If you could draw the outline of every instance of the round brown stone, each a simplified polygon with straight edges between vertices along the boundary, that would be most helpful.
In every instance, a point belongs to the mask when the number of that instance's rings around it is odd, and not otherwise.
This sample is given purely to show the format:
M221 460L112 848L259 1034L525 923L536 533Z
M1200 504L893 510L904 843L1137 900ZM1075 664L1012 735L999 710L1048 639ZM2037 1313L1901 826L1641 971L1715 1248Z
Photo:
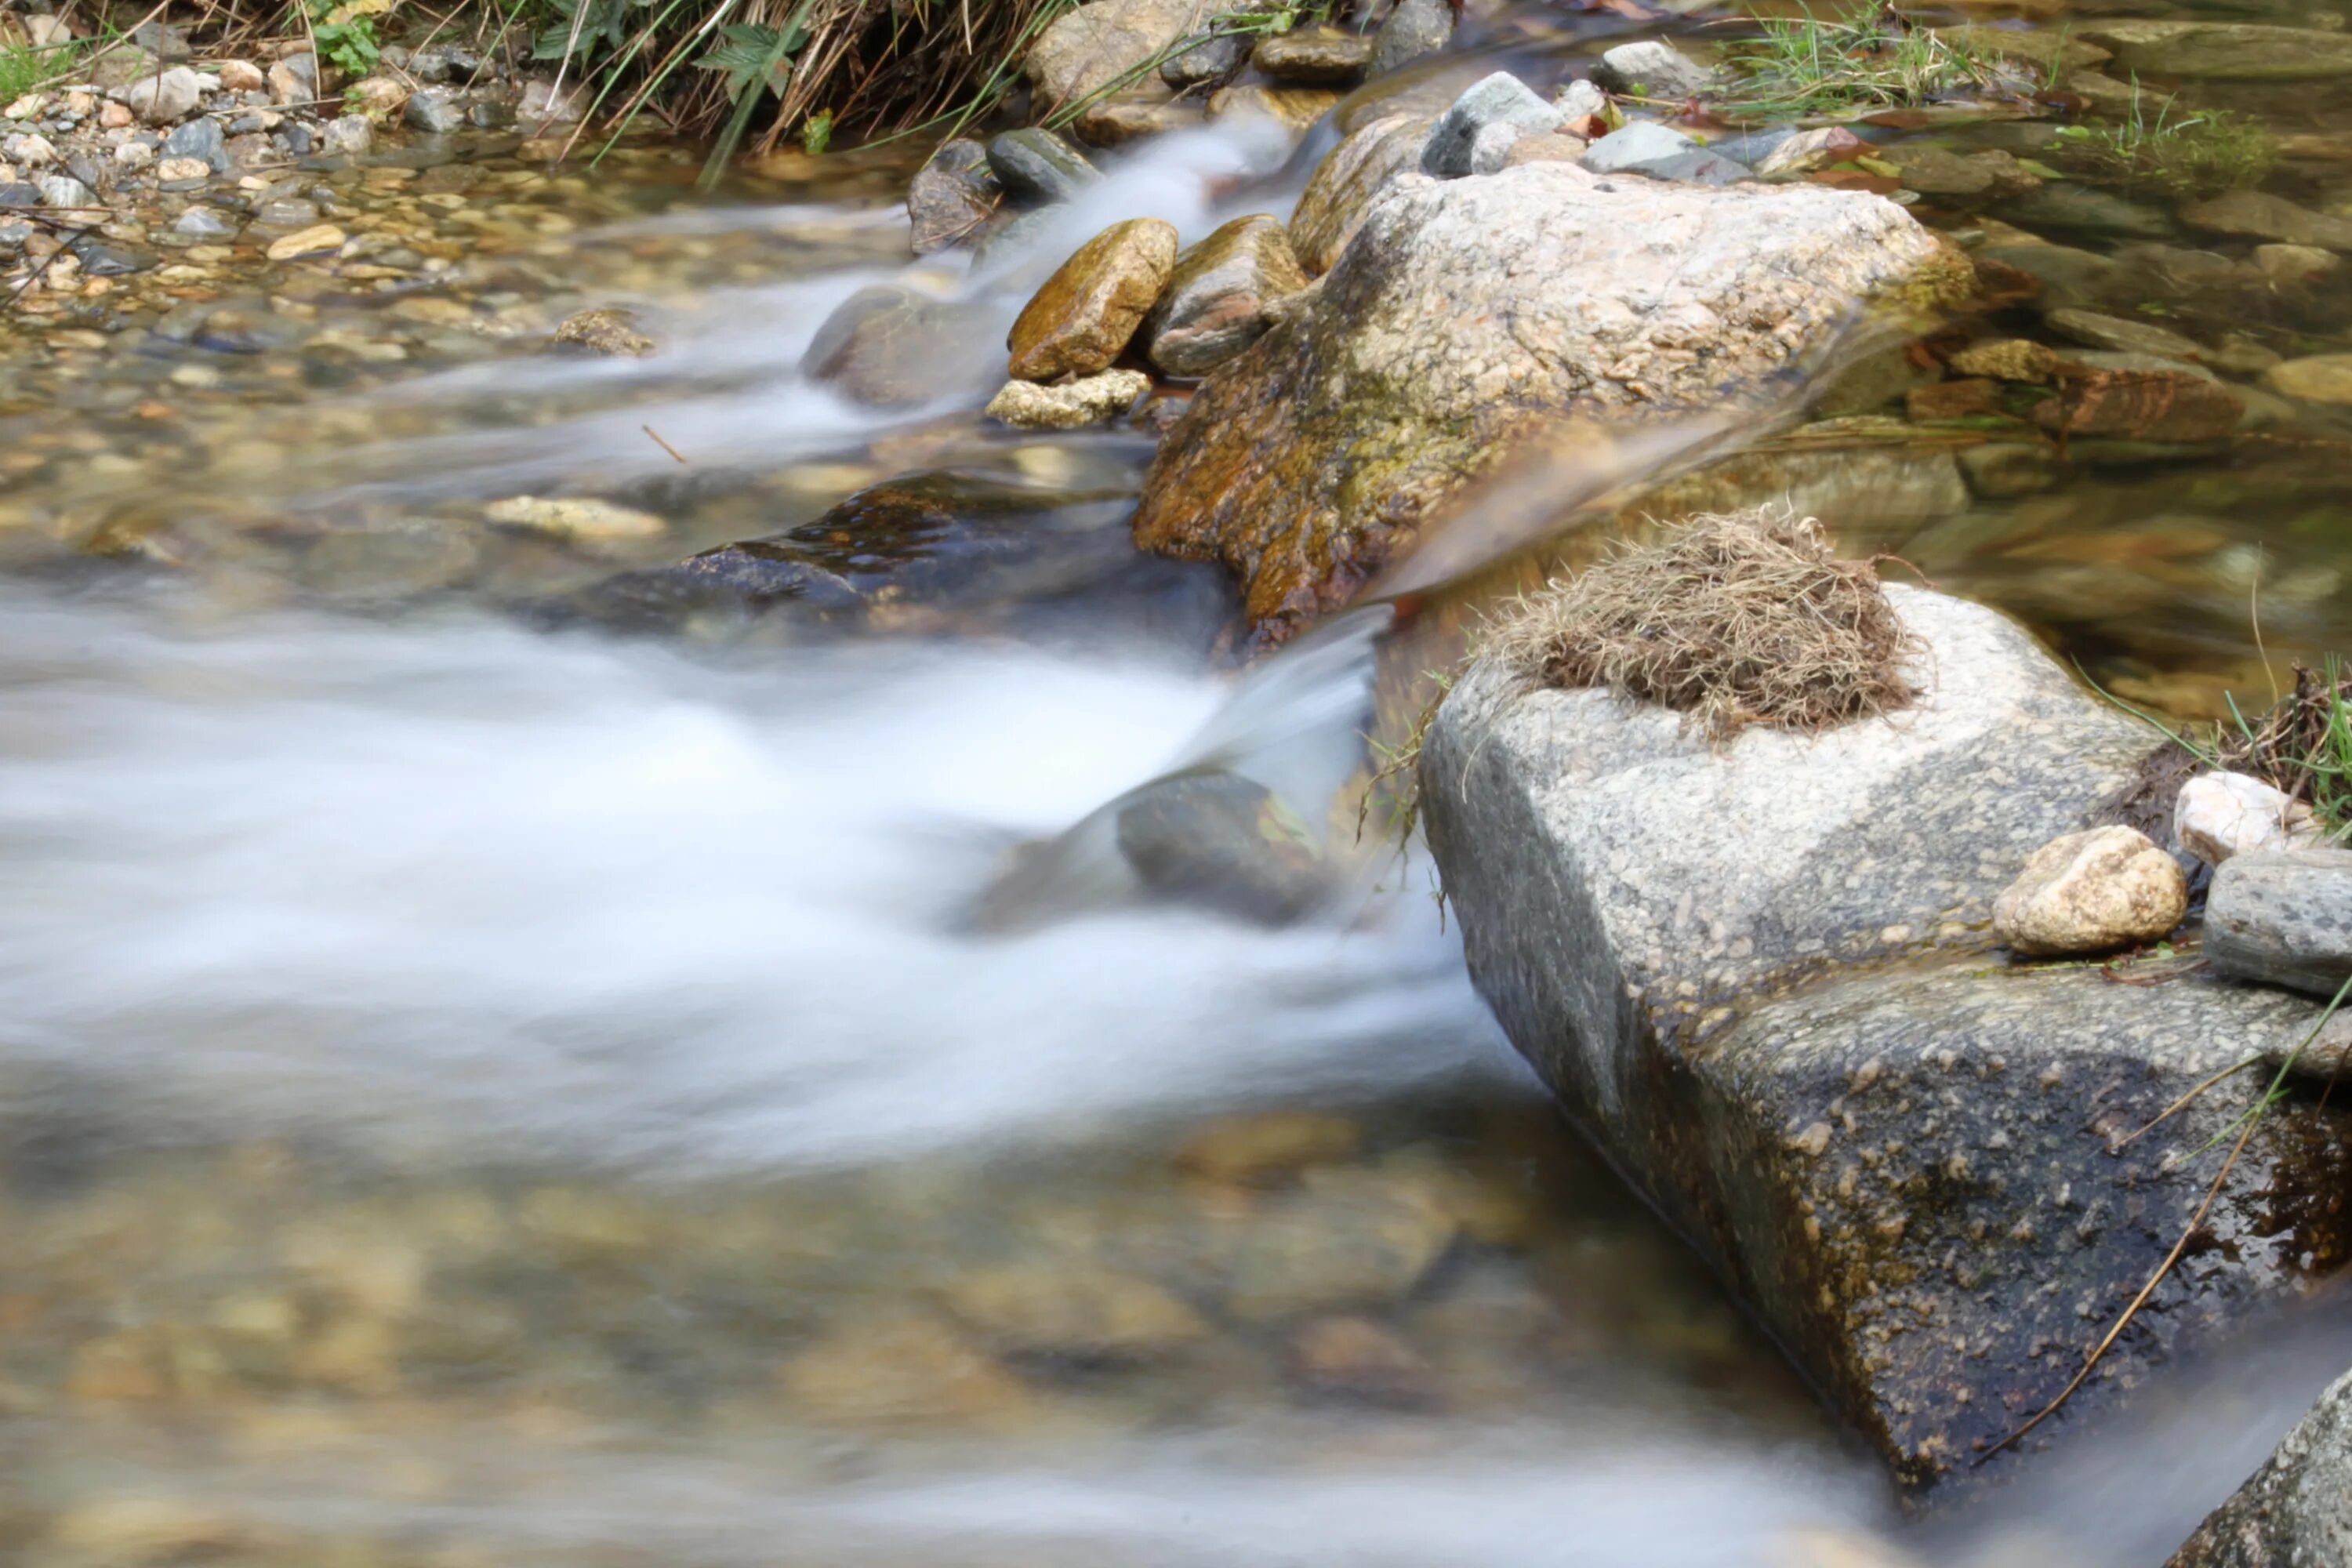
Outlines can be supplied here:
M1018 379L1043 382L1068 374L1088 374L1108 368L1118 358L1158 299L1174 268L1178 251L1178 232L1162 219L1140 218L1118 223L1087 242L1045 284L1020 314L1008 336L1012 374Z

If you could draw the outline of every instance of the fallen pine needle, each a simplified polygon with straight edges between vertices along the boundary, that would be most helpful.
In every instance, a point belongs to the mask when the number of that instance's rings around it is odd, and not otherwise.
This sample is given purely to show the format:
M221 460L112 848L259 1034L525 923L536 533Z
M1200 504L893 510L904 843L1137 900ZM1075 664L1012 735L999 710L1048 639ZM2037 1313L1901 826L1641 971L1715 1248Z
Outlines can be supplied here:
M688 464L688 460L648 425L645 425L640 426L649 437L677 462L682 465Z

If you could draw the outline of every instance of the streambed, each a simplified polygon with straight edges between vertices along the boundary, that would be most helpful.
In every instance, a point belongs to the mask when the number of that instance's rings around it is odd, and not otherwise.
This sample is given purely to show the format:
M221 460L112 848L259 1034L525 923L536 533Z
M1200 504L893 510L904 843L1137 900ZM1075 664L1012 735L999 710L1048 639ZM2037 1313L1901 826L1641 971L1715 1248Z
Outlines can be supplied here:
M843 401L798 369L824 318L858 288L906 276L900 153L786 162L698 199L686 154L635 147L586 174L549 175L497 153L330 173L298 196L388 243L341 267L267 266L244 247L58 314L8 317L0 367L0 844L11 886L0 915L1 1529L29 1563L1476 1562L1777 1563L1902 1532L1879 1480L1679 1245L1566 1137L1475 1002L1418 861L1388 865L1339 918L1271 933L1195 911L1133 908L990 937L968 915L1006 853L1154 774L1216 718L1231 594L1210 569L1136 557L1123 526L1153 438L1134 427L1040 438L982 426L965 398L883 415ZM2341 453L2322 425L2267 447L2091 452L2002 498L1959 483L1952 435L1878 419L1737 459L1723 482L1747 500L1801 482L1848 548L1877 547L2021 616L2116 690L2195 714L2347 626ZM2068 1562L2155 1562L2296 1413L2292 1366L2220 1417L2117 1436L2130 1485L1907 1545L1959 1563L2068 1542ZM613 590L709 546L811 526L855 491L920 480L927 504L832 515L810 535L862 590L856 605L743 616ZM1186 234L1290 200L1304 176L1282 137L1208 130L1132 153L1065 226L1155 212ZM627 305L663 350L642 362L549 353L544 336L576 308ZM592 536L500 520L496 501L595 496L658 525ZM930 262L916 280L1010 315L1023 287ZM2332 101L2290 96L2275 107L2326 126Z

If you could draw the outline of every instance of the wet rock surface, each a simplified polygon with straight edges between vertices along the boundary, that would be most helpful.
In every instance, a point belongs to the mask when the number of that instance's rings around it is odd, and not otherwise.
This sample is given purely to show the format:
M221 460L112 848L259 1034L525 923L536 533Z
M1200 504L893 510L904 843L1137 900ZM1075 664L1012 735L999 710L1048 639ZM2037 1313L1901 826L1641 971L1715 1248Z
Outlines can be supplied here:
M1349 84L1361 78L1370 62L1375 47L1370 37L1334 26L1318 25L1262 37L1251 53L1251 63L1267 77L1278 81L1315 85Z
M803 373L816 381L839 387L850 399L879 406L907 406L984 385L998 369L996 350L982 335L993 320L986 310L894 286L879 286L860 290L834 312L817 331L803 358Z
M2352 1560L2352 1373L2328 1388L2312 1412L2294 1429L2265 1465L2184 1544L2168 1568L2291 1568Z
M1933 240L1895 206L1867 195L1815 189L1701 192L1627 181L1607 189L1574 165L1538 163L1465 181L1401 174L1305 308L1209 380L1166 442L1147 482L1135 529L1146 547L1223 561L1243 579L1250 618L1260 641L1276 641L1346 599L1439 502L1536 418L1566 411L1616 417L1717 405L1843 321L1860 300L1917 276L1937 256Z
M2147 734L2083 691L1997 614L1917 590L1887 590L1924 650L1911 670L1924 695L1906 713L1801 738L1753 730L1716 750L1673 714L1588 691L1527 690L1491 665L1476 665L1442 707L1422 757L1424 811L1476 980L1507 1030L1591 1137L1728 1276L1906 1480L1929 1485L1999 1441L2059 1393L2176 1238L2205 1185L2171 1158L2230 1125L2235 1106L2198 1106L2161 1145L2116 1143L2211 1072L2309 1028L2319 1010L2307 1000L2193 978L2128 987L2085 969L2008 967L1983 956L1995 895L2050 836L2087 826L2149 747ZM2320 1193L2352 1171L2352 1111L2301 1106L2264 1129L2246 1156L2275 1178L2237 1187L2212 1228L2239 1244L2230 1261L2169 1283L2147 1342L2110 1359L2076 1401L2087 1407L2127 1387L2147 1363L2224 1325L2296 1281L2306 1252L2336 1257L2343 1240Z
M1287 232L1280 219L1262 215L1235 219L1216 230L1179 257L1165 289L1142 329L1147 353L1156 366L1171 376L1199 376L1232 358L1262 335L1275 318L1272 306L1306 288L1307 281L1292 250Z
M1016 318L1008 340L1013 378L1043 382L1071 374L1088 375L1107 369L1119 357L1166 286L1178 258L1179 239L1174 226L1158 218L1136 218L1114 225L1087 242L1049 279Z
M967 138L943 142L911 180L908 199L911 247L917 255L925 255L975 237L993 214L1003 190L983 144Z

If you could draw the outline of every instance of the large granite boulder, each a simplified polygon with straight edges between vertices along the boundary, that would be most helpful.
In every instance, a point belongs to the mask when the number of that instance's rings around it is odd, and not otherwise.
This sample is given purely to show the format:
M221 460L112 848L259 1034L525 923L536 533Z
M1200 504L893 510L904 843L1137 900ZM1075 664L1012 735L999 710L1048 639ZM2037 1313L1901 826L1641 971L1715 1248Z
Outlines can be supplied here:
M2150 747L2147 731L2084 693L2025 634L1990 609L1899 585L1885 590L1918 646L1906 673L1922 695L1909 710L1811 736L1755 728L1714 742L1678 715L1596 691L1537 689L1491 662L1475 663L1438 711L1419 765L1425 821L1475 980L1516 1044L1613 1163L1722 1271L1831 1398L1911 1484L1927 1485L1999 1444L2058 1394L2184 1230L2219 1158L2200 1152L2260 1089L2249 1079L2207 1092L2148 1136L2125 1141L2207 1077L2309 1030L2318 1012L2309 1000L2163 969L2126 985L2089 965L2022 965L1993 948L1992 902L2039 846L2110 816ZM2306 1257L2341 1258L2349 1220L2329 1209L2352 1175L2352 1105L2319 1106L2315 1094L2265 1117L2190 1261L2173 1274L2069 1409L2096 1409L2139 1373L2297 1281Z
M2170 1568L2313 1568L2352 1562L2352 1373L2328 1388L2310 1415L2287 1436L2271 1459L2226 1503L2209 1517L2171 1562Z
M1811 186L1716 190L1598 178L1570 163L1537 163L1459 181L1397 172L1313 297L1208 380L1165 442L1145 485L1135 529L1144 547L1223 562L1241 577L1256 645L1276 643L1348 597L1415 533L1423 518L1523 433L1559 415L1643 419L1738 401L1833 335L1864 300L1950 268L1939 243L1897 205L1874 195ZM1312 271L1319 245L1293 224L1302 259ZM1387 141L1357 151L1366 171L1395 148Z

